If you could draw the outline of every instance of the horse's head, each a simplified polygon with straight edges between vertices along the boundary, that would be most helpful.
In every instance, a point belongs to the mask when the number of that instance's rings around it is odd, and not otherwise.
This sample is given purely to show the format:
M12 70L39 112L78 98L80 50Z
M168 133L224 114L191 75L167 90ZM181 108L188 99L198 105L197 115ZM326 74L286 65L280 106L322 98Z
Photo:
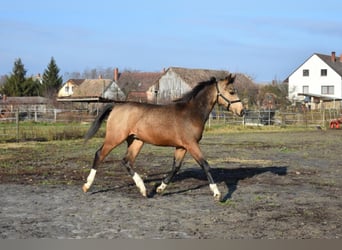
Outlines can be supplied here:
M225 79L220 80L216 82L217 98L217 102L218 104L226 107L228 111L232 111L235 115L242 116L246 113L245 112L244 108L237 94L237 90L235 88L233 84L235 80L236 76L231 75L230 73Z

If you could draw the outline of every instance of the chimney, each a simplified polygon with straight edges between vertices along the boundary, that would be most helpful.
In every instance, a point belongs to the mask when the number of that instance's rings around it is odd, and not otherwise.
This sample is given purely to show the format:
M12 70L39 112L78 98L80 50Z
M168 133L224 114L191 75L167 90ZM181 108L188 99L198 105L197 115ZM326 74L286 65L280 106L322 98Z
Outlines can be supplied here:
M336 61L336 54L333 50L333 52L331 52L331 61L334 62Z
M342 54L340 54L340 62L342 62Z
M115 68L114 71L114 80L117 84L118 81L118 79L119 73L118 68Z

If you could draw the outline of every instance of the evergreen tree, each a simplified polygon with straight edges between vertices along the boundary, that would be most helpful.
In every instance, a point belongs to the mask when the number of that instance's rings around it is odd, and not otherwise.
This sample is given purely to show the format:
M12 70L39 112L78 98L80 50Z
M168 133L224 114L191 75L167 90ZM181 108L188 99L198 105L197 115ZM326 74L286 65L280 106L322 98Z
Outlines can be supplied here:
M24 83L23 82L23 87L21 95L24 96L40 96L42 93L42 85L39 81L34 79L31 76L29 79L28 77Z
M26 71L22 62L20 58L17 58L15 62L13 67L12 74L7 79L2 88L1 92L6 95L9 96L22 96L24 82L26 81L25 77L26 73Z
M56 63L54 58L52 57L46 69L43 74L42 83L43 87L44 95L48 97L51 97L55 96L61 86L62 86L63 80L61 76L59 76L59 71L60 71Z

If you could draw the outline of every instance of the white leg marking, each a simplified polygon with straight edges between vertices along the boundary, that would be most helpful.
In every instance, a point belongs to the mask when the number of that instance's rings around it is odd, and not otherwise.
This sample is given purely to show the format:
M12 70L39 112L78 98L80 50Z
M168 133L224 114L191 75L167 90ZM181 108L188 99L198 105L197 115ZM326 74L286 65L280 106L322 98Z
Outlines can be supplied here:
M221 194L219 190L218 189L217 185L214 183L215 184L210 184L209 186L211 191L212 191L214 195L213 195L215 199L219 200L221 196Z
M145 197L147 196L146 189L143 181L139 175L135 172L133 176L133 180L134 180L136 185L139 189L141 194Z
M162 193L165 189L167 187L167 183L166 185L163 181L158 187L156 190L157 193Z
M90 187L94 181L95 175L96 175L96 171L95 169L91 169L90 173L87 178L87 182L84 184L83 189L84 192L88 192L87 191Z

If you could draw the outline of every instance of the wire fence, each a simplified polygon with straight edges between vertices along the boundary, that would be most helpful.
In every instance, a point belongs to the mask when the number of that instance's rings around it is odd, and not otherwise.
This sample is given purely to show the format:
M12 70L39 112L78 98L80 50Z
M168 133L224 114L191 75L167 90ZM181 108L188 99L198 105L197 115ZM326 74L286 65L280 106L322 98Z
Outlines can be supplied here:
M6 142L32 140L54 140L65 139L82 138L88 129L90 124L96 117L98 111L90 113L86 110L74 110L52 109L44 110L31 110L7 112L6 115L1 114L0 119L0 142ZM254 126L280 126L285 127L290 126L313 127L329 128L330 121L337 118L342 117L342 110L330 110L299 112L299 113L269 110L249 110L244 117L238 117L229 112L221 110L214 110L210 115L206 125L207 128L213 128L219 126L237 126L241 127ZM104 130L101 132L100 136L104 136Z
M280 111L272 110L248 110L244 117L238 117L229 112L223 111L219 115L211 114L207 125L210 126L214 124L238 125L243 126L280 126L284 127L289 126L312 127L315 126L315 127L319 126L323 128L328 128L331 120L336 119L342 116L342 110L331 109L329 110L297 112Z

